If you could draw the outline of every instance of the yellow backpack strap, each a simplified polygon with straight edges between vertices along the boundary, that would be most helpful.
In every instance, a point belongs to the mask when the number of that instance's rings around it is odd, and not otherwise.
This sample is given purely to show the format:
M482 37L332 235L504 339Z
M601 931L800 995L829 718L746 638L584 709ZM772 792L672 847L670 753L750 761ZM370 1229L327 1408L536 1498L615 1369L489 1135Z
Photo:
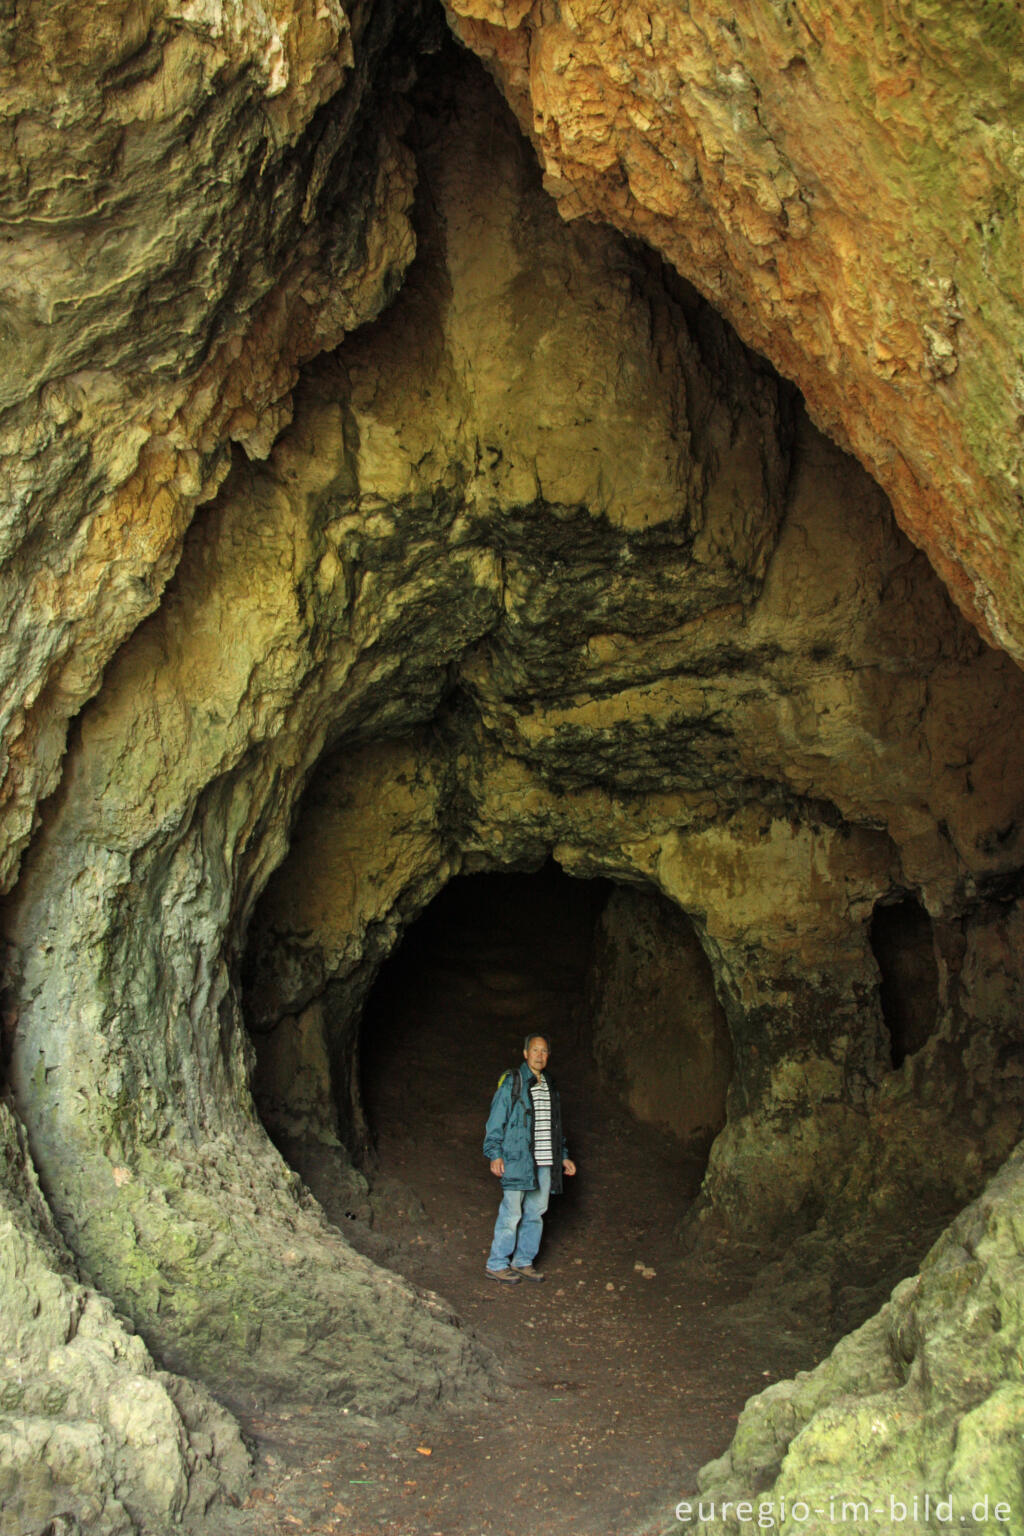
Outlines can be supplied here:
M521 1077L518 1068L514 1068L505 1071L499 1079L497 1086L499 1090L506 1080L512 1078L512 1104L514 1105L521 1095L522 1087Z

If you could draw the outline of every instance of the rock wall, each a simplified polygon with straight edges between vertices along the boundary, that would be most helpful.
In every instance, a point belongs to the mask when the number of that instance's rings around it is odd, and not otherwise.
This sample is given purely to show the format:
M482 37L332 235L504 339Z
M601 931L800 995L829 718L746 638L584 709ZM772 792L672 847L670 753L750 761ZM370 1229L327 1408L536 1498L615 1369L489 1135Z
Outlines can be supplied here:
M335 465L316 469L339 413L321 412L282 449L260 490L244 467L217 511L195 526L168 600L109 668L102 695L84 716L59 799L19 886L9 928L18 969L11 995L11 1082L31 1134L33 1154L64 1232L98 1284L135 1321L161 1358L245 1392L297 1392L369 1411L390 1410L486 1380L480 1353L451 1327L447 1311L359 1258L313 1207L258 1127L248 1090L249 1053L231 973L248 906L287 841L287 807L322 746L331 710L352 659L351 647L324 640L313 597L296 586L296 574L312 577L324 548L302 512L336 476ZM295 452L314 473L299 502L290 500Z
M362 999L383 953L453 871L536 866L551 849L567 870L657 886L694 922L730 1027L734 1065L728 1126L715 1145L695 1227L763 1242L826 1230L866 1254L899 1209L921 1250L940 1213L969 1196L1015 1141L1021 1090L1012 1063L1020 999L1002 956L1014 926L1021 787L1013 737L1024 699L1016 667L977 639L892 523L883 499L857 468L815 433L753 361L734 351L706 310L645 257L596 237L613 271L631 259L631 305L592 335L580 231L554 225L499 124L473 129L467 97L446 108L443 139L424 125L421 259L393 310L343 351L361 485L386 484L392 503L358 552L375 572L408 563L402 664L447 649L458 590L450 554L474 547L476 639L466 637L430 731L372 747L338 749L301 812L291 850L253 920L249 999L271 1124L361 1149L351 1067ZM581 453L581 443L620 442L620 413L630 411L647 357L676 401L677 449L697 461L683 477L674 452L645 453L635 501L608 500L601 520L578 507L502 501L545 479L530 455L564 453L567 475L590 475L588 496L611 483ZM933 916L939 989L935 1035L895 1074L871 937L875 904L917 890ZM698 510L649 524L651 464L702 493ZM554 397L534 428L491 403L527 373L534 398ZM598 416L556 414L598 367L610 382ZM480 140L487 142L496 225L475 198L472 168ZM435 496L425 478L444 470L450 559L438 557ZM695 432L695 401L721 401L727 365L733 404ZM544 274L571 268L580 316ZM979 962L990 978L972 1002L963 967ZM287 1037L306 1040L315 1018L318 1072ZM400 500L417 514L413 547L393 510ZM639 303L648 305L646 353L637 347ZM616 338L626 338L628 365L605 361ZM664 352L665 303L675 321L673 353ZM302 1060L302 1082L293 1091L282 1063ZM498 183L495 145L503 142L509 179ZM745 387L754 419L743 426L739 396ZM522 292L534 295L528 322L518 320ZM883 1243L878 1274L895 1261Z
M82 1281L54 1223L33 1172L22 1127L7 1103L0 1103L0 1279L4 1300L0 1313L0 1347L6 1368L0 1393L0 1530L6 1536L47 1529L54 1513L98 1536L118 1536L204 1513L218 1498L238 1498L248 1478L249 1458L233 1419L196 1384L157 1370L143 1343L103 1296Z
M726 1092L732 1072L732 1050L726 1019L715 994L712 971L691 923L673 906L651 893L619 888L601 911L588 987L595 1057L605 1081L619 1093L637 1118L663 1128L684 1142L707 1146L726 1121Z
M278 1141L298 1147L311 1140L363 1160L368 1150L368 1135L359 1091L360 1015L374 977L408 922L457 870L457 861L447 857L439 821L450 770L426 733L410 740L386 740L326 758L307 791L286 860L275 870L250 933L243 975L246 1022L258 1056L252 1087L262 1120Z
M1022 1326L1020 1276L1023 1248L1020 1219L1022 1157L1019 1149L976 1201L960 1214L928 1255L920 1273L902 1282L882 1310L840 1344L820 1366L753 1397L744 1408L727 1454L701 1469L687 1527L705 1536L721 1536L748 1528L737 1515L737 1503L752 1502L752 1518L768 1529L794 1527L822 1536L841 1526L867 1531L887 1516L902 1531L917 1533L955 1528L971 1532L1014 1529L1021 1501L1020 1440L1024 1403L1019 1373Z
M0 396L0 598L7 630L0 661L0 889L9 888L34 825L36 804L56 787L68 723L89 697L118 646L158 604L194 510L213 496L229 469L233 443L254 459L263 458L288 418L299 365L377 313L390 300L414 251L410 228L411 164L398 138L403 113L391 90L404 65L387 55L398 20L395 7L282 1L265 7L163 3L99 5L85 19L71 7L51 3L0 16L0 179L5 245ZM400 25L414 39L419 22L405 12Z
M928 556L969 618L1020 660L1024 641L1024 590L1018 568L1022 304L1020 222L1021 17L1010 5L986 4L967 15L925 3L897 7L840 0L802 5L744 0L724 17L713 3L604 5L603 0L445 0L451 27L487 63L542 160L546 186L567 218L597 218L645 240L699 287L745 338L799 385L819 426L855 452L891 497L899 522Z

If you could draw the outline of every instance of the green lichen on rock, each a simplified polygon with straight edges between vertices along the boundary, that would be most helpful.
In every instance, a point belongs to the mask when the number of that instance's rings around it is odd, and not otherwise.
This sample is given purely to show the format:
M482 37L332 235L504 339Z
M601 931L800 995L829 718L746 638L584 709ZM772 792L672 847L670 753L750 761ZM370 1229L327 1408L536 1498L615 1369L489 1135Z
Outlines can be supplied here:
M46 1528L56 1516L72 1517L97 1536L133 1536L140 1530L162 1530L224 1498L238 1500L249 1475L249 1458L233 1419L201 1388L157 1369L143 1342L95 1289L81 1281L39 1189L28 1153L24 1131L8 1104L0 1102L0 1429L0 1534L15 1536Z
M863 1534L878 1528L878 1509L887 1514L892 1498L906 1510L898 1529L916 1532L947 1530L1018 1532L1024 1503L1024 1474L1020 1454L1024 1391L1024 1149L1018 1149L977 1199L960 1214L931 1250L917 1275L902 1282L883 1309L837 1347L816 1370L775 1385L747 1402L728 1452L699 1473L700 1501L720 1514L692 1526L703 1536L723 1536L741 1529L735 1503L749 1499L773 1511L782 1532L801 1530L820 1536L837 1529L830 1509L863 1507L861 1518L842 1519L842 1529ZM935 1512L939 1504L953 1512L946 1520ZM784 1504L790 1512L788 1520L778 1519ZM732 1513L719 1517L726 1500Z
M116 1188L88 1210L81 1239L95 1258L95 1278L139 1323L152 1347L165 1359L220 1386L230 1400L250 1402L254 1394L330 1403L376 1417L485 1392L492 1382L486 1352L462 1331L450 1308L355 1254L254 1127L239 1127L234 1138L211 1138L190 1154L142 1152L129 1165L115 1169Z

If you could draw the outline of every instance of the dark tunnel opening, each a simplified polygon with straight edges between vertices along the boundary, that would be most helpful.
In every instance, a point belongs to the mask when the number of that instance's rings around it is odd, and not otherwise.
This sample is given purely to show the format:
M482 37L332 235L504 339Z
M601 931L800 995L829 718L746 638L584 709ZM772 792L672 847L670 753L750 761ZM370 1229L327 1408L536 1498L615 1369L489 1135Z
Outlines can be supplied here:
M396 1202L401 1216L420 1209L445 1231L452 1205L483 1209L493 1193L481 1147L488 1106L502 1073L520 1063L527 1034L542 1031L551 1041L550 1073L561 1088L570 1154L580 1164L580 1178L567 1182L552 1240L590 1232L609 1193L624 1180L632 1192L634 1237L676 1224L697 1192L713 1136L723 1123L731 1057L724 1017L715 998L713 976L689 920L658 893L569 877L550 860L539 872L457 876L417 919L382 968L364 1008L360 1047L362 1098L374 1149L369 1171L380 1228L386 1230ZM486 1215L478 1218L481 1241L486 1235Z
M536 1030L550 1036L556 1057L565 1060L588 1050L590 1034L586 1003L598 921L612 888L610 882L572 880L551 861L536 873L500 873L455 877L411 926L381 969L364 1010L361 1038L362 1097L372 1132L379 1125L388 1077L398 1063L424 1072L450 1071L453 1057L476 1065L473 1075L484 1089L520 1054L526 1033Z
M412 922L381 966L365 1000L359 1027L359 1082L372 1151L365 1163L372 1220L349 1223L345 1234L362 1253L444 1300L497 1351L514 1393L485 1452L488 1488L508 1508L531 1499L528 1468L573 1494L594 1466L609 1499L635 1498L637 1461L654 1457L655 1479L672 1485L680 1444L718 1443L705 1415L689 1409L714 1361L715 1386L743 1397L766 1380L809 1365L820 1349L819 1335L774 1318L770 1339L721 1313L745 1295L751 1276L694 1265L680 1241L680 1225L699 1193L715 1131L723 1122L732 1057L710 965L690 918L652 887L570 877L550 859L539 870L456 876ZM484 1122L501 1075L521 1062L525 1037L536 1030L551 1037L549 1072L560 1089L569 1154L577 1168L546 1211L536 1266L545 1283L496 1284L486 1277L501 1192L483 1153ZM575 1426L562 1453L550 1449L568 1412Z
M896 1070L931 1037L937 1023L939 980L931 919L919 900L911 895L897 901L876 907L871 920L870 941L880 973L880 1005L890 1038L892 1066Z

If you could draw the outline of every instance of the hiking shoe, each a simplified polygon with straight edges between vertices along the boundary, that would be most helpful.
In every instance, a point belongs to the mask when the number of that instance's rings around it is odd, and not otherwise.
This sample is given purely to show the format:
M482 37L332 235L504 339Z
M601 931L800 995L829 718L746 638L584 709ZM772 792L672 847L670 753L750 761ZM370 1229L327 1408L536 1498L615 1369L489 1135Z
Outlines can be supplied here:
M512 1272L515 1276L524 1278L531 1281L538 1282L542 1282L545 1277L531 1265L518 1267L514 1265Z
M515 1272L509 1267L497 1270L486 1268L485 1272L489 1278L507 1284L515 1284L519 1283L519 1273L523 1273L526 1271Z

